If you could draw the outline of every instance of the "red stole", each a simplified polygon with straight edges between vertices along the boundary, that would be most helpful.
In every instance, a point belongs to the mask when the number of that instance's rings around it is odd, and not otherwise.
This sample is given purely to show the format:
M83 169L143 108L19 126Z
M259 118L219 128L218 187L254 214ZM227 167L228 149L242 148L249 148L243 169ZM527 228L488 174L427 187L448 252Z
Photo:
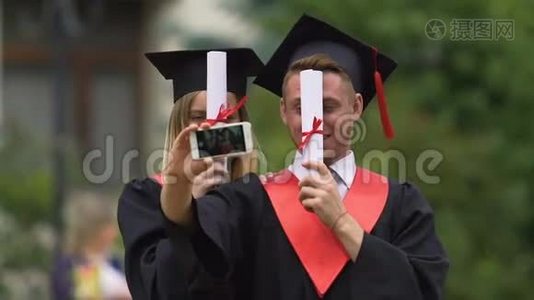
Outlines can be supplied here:
M152 179L156 182L160 184L161 185L163 185L163 175L160 173L159 173L152 175L151 178Z
M279 220L292 246L315 286L321 299L345 265L350 259L342 245L331 231L320 220L315 214L306 211L303 207L298 198L299 191L297 178L287 170L286 170L264 185ZM343 201L348 212L360 225L368 233L372 230L379 218L385 206L389 189L387 178L378 174L362 168L357 168L355 179Z

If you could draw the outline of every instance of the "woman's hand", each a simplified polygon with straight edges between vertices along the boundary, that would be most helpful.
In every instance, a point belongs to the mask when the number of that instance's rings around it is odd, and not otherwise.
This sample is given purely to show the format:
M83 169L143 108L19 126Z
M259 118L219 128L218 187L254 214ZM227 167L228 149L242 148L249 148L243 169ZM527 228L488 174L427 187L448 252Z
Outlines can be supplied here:
M194 177L192 189L192 194L195 199L197 199L204 195L209 191L213 189L219 185L229 182L230 176L228 170L225 168L224 161L220 160L213 161L212 159L208 159L204 161L207 163L207 169L198 175Z
M162 172L163 178L163 184L160 198L162 211L168 219L178 224L189 225L192 219L191 208L192 183L196 175L200 174L206 170L209 163L201 160L192 160L190 150L189 138L190 134L198 129L198 125L194 124L182 130L173 143L173 145L168 155L168 161Z
M164 168L162 173L164 184L167 185L181 184L185 182L191 183L196 176L207 169L207 161L199 160L192 160L189 139L191 133L199 129L199 125L192 124L181 131L175 140L168 154L167 164Z
M273 179L275 174L272 172L267 172L267 173L259 175L258 176L262 184L264 184Z

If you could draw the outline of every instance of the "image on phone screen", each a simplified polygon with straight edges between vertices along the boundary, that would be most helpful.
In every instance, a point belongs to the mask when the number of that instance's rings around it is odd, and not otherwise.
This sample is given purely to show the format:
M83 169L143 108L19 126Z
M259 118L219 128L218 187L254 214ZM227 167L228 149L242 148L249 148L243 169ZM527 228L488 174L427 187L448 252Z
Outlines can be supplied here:
M212 156L228 154L238 152L246 152L245 140L242 126L231 126L229 127L216 128L202 131L197 131L196 135L199 153L199 157L202 158Z

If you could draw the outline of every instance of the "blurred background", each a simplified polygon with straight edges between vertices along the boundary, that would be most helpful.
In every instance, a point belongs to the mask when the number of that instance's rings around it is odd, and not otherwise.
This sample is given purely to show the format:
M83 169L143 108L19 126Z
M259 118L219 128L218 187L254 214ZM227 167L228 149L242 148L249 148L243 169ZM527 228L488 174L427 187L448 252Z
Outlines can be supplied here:
M172 83L164 80L143 56L144 52L195 48L239 46L253 47L265 62L303 12L318 17L373 45L397 60L399 66L386 85L390 111L397 135L393 141L387 141L382 133L375 103L371 104L358 128L354 146L360 164L370 153L379 159L370 168L419 185L435 210L437 230L452 261L446 288L446 299L526 299L534 293L534 152L533 92L534 62L531 55L534 44L534 2L525 0L405 1L206 0L90 0L3 0L1 4L0 141L0 299L47 299L50 292L49 277L55 251L65 228L65 206L83 193L115 203L125 182L152 174L159 170L166 126L172 102ZM278 116L278 98L253 85L248 105L253 125L268 162L266 169L273 171L282 168L293 147ZM113 252L121 256L121 240L116 240ZM391 164L386 171L380 160L392 158ZM425 155L434 157L433 164L424 166Z

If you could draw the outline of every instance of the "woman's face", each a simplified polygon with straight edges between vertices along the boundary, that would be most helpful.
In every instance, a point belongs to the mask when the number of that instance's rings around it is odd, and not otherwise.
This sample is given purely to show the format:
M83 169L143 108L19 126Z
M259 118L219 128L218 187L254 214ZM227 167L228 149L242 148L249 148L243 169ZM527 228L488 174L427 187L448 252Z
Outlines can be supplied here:
M206 120L207 103L206 98L206 91L201 91L192 101L190 107L188 124L199 124ZM231 107L235 106L237 102L237 98L236 98L235 94L228 92L227 97L228 101ZM228 122L231 123L240 122L239 114L236 112L228 118Z

